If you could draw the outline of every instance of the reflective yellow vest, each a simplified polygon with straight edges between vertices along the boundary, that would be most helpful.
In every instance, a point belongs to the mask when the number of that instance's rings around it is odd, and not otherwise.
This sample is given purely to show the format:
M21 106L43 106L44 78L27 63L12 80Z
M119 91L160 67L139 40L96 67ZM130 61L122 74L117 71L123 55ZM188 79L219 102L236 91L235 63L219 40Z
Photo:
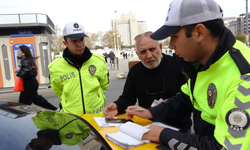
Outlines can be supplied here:
M65 112L75 114L102 113L105 107L106 103L105 95L104 95L109 84L108 70L105 63L104 64L104 59L101 55L97 54L92 54L89 60L83 63L83 65L78 69L72 65L62 57L55 60L49 64L50 76L51 87L53 92L60 98L64 113Z
M54 112L45 110L46 111L39 112L36 116L31 119L40 131L49 130L57 130L59 133L59 137L62 143L66 145L71 146L76 144L84 140L90 133L90 128L84 123L79 119L71 115L58 112Z
M201 118L207 122L215 126L214 135L217 141L227 149L235 149L250 150L250 130L249 126L250 120L249 116L250 112L250 73L241 74L239 69L235 62L227 51L221 58L211 65L208 69L204 71L198 72L193 91L193 97L191 93L190 78L188 83L182 86L181 90L190 97L195 109L201 112ZM236 40L236 42L232 48L236 48L231 52L236 52L235 49L239 50L241 54L245 57L246 61L246 67L249 67L250 57L250 49L244 44ZM212 108L209 107L209 102L212 106L212 102L208 100L215 100ZM194 96L195 102L193 99Z

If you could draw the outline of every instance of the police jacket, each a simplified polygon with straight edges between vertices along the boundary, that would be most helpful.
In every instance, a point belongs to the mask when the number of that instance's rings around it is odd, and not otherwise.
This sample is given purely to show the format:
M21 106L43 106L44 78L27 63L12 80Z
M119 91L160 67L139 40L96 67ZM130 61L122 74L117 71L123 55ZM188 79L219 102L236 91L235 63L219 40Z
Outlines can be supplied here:
M104 59L101 55L97 54L92 54L86 46L82 57L77 61L82 61L82 65L76 65L72 62L76 61L69 53L68 47L64 51L63 57L58 58L49 64L50 75L51 87L53 92L60 98L62 106L63 111L69 113L77 114L94 113L102 113L105 106L106 99L104 94L109 85L108 72Z
M250 68L249 64L250 60L250 49L243 43L237 41L229 30L225 28L219 44L212 55L204 66L196 63L196 67L190 63L186 63L184 64L189 77L187 84L183 85L180 93L174 96L165 103L160 104L158 107L154 107L149 109L153 116L154 121L159 121L165 119L165 118L178 117L178 111L182 111L186 113L193 113L193 118L195 135L185 134L165 128L160 135L160 140L168 149L197 150L220 150L229 149L240 150L238 149L247 150L250 148L249 138L250 140L250 133L249 124L250 120L249 116L250 110L250 90L249 92L250 84Z
M90 133L90 128L80 120L77 118L71 115L58 112L56 112L44 110L45 111L40 112L34 117L32 119L33 122L40 131L37 133L38 137L46 137L52 140L53 141L53 145L61 145L62 143L69 146L75 145L85 139Z

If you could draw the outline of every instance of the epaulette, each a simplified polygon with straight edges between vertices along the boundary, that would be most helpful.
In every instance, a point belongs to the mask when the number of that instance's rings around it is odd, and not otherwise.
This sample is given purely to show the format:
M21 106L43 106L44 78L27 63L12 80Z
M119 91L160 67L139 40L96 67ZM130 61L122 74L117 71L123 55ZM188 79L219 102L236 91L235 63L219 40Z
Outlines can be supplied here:
M244 57L239 50L232 47L231 49L230 47L229 53L232 58L236 64L238 68L241 73L241 75L248 73L250 73L250 66L246 59Z

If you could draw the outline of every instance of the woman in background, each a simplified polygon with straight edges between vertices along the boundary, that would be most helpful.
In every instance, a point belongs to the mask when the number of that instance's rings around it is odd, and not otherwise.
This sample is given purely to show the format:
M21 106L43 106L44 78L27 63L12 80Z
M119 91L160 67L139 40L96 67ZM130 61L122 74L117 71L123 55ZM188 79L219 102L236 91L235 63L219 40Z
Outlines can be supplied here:
M33 59L37 59L38 57L33 58L32 54L31 54L30 50L27 46L23 45L22 44L19 48L19 57L21 66L20 66L19 70L16 70L15 72L17 76L22 78L23 80L24 91L20 93L19 99L19 103L30 105L33 103L42 107L53 110L57 110L57 107L56 107L51 104L44 98L37 93L38 87L38 83L36 79L37 73L37 69Z

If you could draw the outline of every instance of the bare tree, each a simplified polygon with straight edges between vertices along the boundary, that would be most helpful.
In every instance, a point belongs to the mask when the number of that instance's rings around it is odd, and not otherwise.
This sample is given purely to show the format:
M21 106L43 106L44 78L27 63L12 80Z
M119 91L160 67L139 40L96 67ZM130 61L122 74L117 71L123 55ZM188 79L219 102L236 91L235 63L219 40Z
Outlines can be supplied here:
M91 42L91 48L94 49L96 44L98 41L98 34L93 33L92 35L91 33L90 40L91 38L90 44Z
M64 40L62 35L62 31L60 27L57 25L55 27L55 31L56 33L52 35L53 39L53 43L54 53L58 53L64 50L65 48L64 43L63 45L63 40Z
M103 32L102 31L98 31L97 36L98 34L98 42L99 46L103 46L102 43L101 38L102 40L103 34Z
M91 46L91 39L89 38L91 35L91 33L87 31L84 33L89 37L86 37L84 38L85 44L89 49Z
M115 40L117 46L117 41L115 31L111 30L110 31L106 31L104 35L102 36L101 41L102 45L105 47L113 48L115 47L114 44L115 44L114 42ZM123 42L121 40L121 36L120 38L119 33L117 33L118 37L119 45L121 46Z
M85 41L85 45L90 49L94 49L96 44L98 41L98 35L94 33L86 32L84 33L89 37L85 37L84 39Z

